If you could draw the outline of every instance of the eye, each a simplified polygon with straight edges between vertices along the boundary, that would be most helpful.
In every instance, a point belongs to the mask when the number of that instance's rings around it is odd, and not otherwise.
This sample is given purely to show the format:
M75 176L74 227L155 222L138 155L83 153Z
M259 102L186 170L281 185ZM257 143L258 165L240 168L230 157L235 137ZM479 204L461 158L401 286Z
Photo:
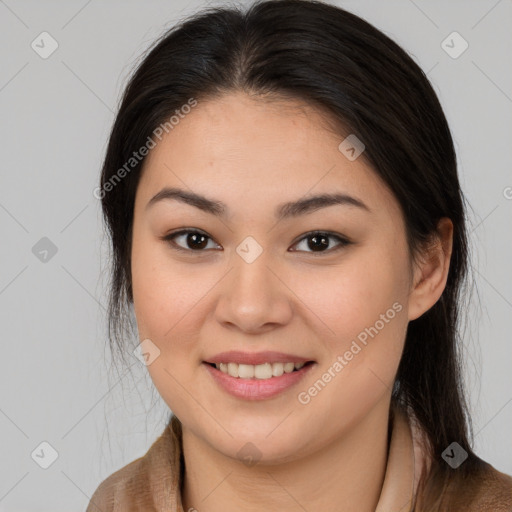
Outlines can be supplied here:
M346 246L352 243L347 239L339 235L329 232L313 231L302 237L296 245L305 244L306 247L315 253L321 253L330 252L341 249ZM329 239L338 241L338 245L334 247L330 247Z
M173 248L180 251L187 251L202 252L203 249L208 248L208 240L214 241L209 236L199 230L191 229L187 229L166 235L162 239L172 244ZM185 246L180 245L175 241L182 238L182 242Z
M341 249L346 246L353 243L340 235L328 232L314 231L306 234L294 245L299 247L302 242L310 251L302 249L298 251L307 252L320 253L330 252ZM208 249L208 241L210 241L219 247L206 233L195 229L186 229L163 236L162 240L167 241L175 249L179 251L194 252L204 252L203 249ZM338 242L333 248L329 240L334 240ZM180 238L183 245L177 242ZM293 249L292 253L298 250Z

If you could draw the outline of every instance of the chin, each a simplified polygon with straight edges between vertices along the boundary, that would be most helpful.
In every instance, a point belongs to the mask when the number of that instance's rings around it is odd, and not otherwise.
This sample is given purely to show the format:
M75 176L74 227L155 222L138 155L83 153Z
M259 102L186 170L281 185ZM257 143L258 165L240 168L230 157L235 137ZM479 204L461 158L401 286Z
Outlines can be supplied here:
M249 466L257 464L260 465L277 465L293 461L301 457L301 448L293 437L287 435L279 436L272 440L262 435L261 438L251 438L241 433L228 441L222 440L221 444L213 445L216 450L228 457L239 460ZM215 444L215 439L211 441Z

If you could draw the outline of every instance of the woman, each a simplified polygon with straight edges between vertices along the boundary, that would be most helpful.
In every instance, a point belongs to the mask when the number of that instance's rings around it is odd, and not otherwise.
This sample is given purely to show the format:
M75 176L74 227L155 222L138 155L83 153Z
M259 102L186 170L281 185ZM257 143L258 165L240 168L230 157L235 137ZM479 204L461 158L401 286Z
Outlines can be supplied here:
M457 329L468 255L464 201L457 174L453 143L442 108L424 73L405 52L380 31L351 13L327 4L302 0L259 1L244 12L234 8L205 10L169 31L149 52L128 84L111 134L97 196L101 201L113 248L113 276L110 308L111 338L121 351L126 307L133 305L140 342L139 352L159 393L172 412L168 426L146 454L102 481L91 500L87 512L112 510L203 511L257 510L396 511L510 511L512 506L512 477L499 472L472 452L468 432L469 418L461 384Z

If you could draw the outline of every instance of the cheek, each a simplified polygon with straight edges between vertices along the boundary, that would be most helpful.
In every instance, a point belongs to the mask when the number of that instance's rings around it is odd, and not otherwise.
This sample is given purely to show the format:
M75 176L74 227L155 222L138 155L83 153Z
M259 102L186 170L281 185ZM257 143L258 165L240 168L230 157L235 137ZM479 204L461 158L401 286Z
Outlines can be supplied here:
M406 305L407 289L403 269L406 263L399 254L380 250L358 251L357 257L321 276L317 273L314 279L304 279L297 293L322 322L317 322L325 336L321 336L325 353L319 373L322 382L318 382L318 375L304 386L303 390L307 392L307 386L315 386L319 391L312 390L317 407L316 414L329 410L345 415L347 410L366 410L386 393L390 393L403 348L407 325Z
M190 407L190 397L186 390L193 389L194 370L200 358L195 340L197 336L197 323L193 320L203 311L204 306L200 299L205 292L203 286L195 286L193 275L185 266L171 261L164 244L134 236L132 256L132 275L134 308L140 340L150 339L157 348L159 355L148 365L147 369L156 388L171 410L186 418Z
M193 280L190 271L183 266L172 262L169 251L164 242L156 241L149 232L140 233L134 232L131 266L134 308L140 335L146 337L153 337L158 340L163 340L172 336L174 327L179 321L192 307L197 300L197 292L194 292Z
M377 323L379 336L386 338L385 330L389 334L397 330L397 324L403 324L403 315L398 315L398 309L404 310L407 293L406 283L403 278L402 263L385 254L382 250L378 251L367 250L354 253L354 257L347 258L342 264L319 271L304 272L294 278L294 291L310 311L309 316L316 319L317 327L321 329L321 339L326 340L329 351L337 353L346 349L347 342L358 337L364 343L365 335L369 337L368 330Z

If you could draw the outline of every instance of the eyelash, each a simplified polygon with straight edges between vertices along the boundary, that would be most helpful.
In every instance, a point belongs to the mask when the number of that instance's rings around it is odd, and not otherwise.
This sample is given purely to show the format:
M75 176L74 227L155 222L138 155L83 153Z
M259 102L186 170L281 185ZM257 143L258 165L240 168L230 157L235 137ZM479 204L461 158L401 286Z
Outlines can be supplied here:
M318 235L325 236L329 238L335 239L340 243L333 248L330 248L324 251L292 251L295 252L306 252L312 254L316 257L325 254L330 254L339 250L353 243L346 238L334 233L326 231L311 231L304 234L294 245L296 245L306 239ZM213 239L204 232L196 229L186 229L171 233L161 237L161 240L168 242L172 249L182 252L193 253L199 253L204 252L208 249L195 250L191 249L186 249L178 245L174 242L174 238L182 235L195 234L202 235L213 241Z

